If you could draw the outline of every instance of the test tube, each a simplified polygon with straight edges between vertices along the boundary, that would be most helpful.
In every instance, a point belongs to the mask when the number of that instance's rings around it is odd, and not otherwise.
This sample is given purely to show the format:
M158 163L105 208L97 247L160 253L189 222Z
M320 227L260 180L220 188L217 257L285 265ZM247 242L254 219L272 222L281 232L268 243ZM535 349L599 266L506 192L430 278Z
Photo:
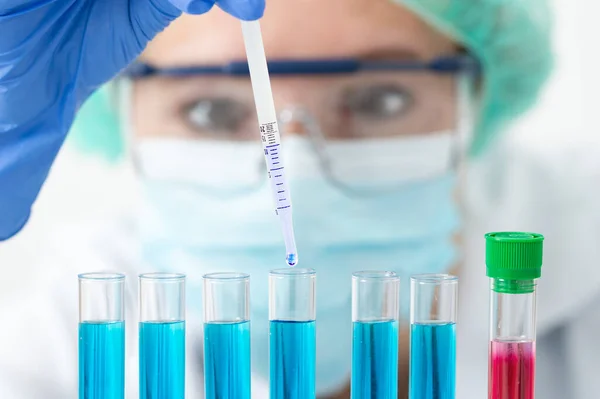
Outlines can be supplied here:
M353 323L352 354L351 399L380 399L397 398L398 386L398 356L399 288L400 280L396 273L387 271L363 271L354 273L352 277L352 319Z
M456 367L456 338L455 327L457 315L458 283L458 277L446 274L423 274L411 276L411 329L410 352L410 399L455 399Z
M296 269L289 268L270 271L269 280L270 360L270 399L315 399L316 335L316 272L312 269Z
M203 298L204 306L204 354L205 376L205 399L249 399L251 394L250 322L249 311L249 275L240 273L212 273L203 276L204 286Z
M78 275L79 283L79 399L124 399L125 354L124 301L124 287L125 275L116 273L87 273Z
M139 399L170 398L184 398L185 394L185 275L173 273L148 273L139 275L140 314L139 331Z
M504 232L486 234L486 256L487 276L491 279L490 300L490 333L488 399L534 399L536 322L536 281L541 275L543 244L543 236L535 233Z

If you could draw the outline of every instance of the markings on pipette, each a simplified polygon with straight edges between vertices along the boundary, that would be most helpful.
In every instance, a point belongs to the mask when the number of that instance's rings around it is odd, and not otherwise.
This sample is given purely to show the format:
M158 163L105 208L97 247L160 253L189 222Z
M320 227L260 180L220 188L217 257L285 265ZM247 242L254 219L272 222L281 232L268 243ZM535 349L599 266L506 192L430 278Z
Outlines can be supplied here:
M260 125L260 129L262 141L267 144L267 149L271 145L279 145L277 138L278 132L276 128L276 121L272 122L265 123Z
M276 121L260 125L261 140L263 144L263 150L267 164L267 170L269 178L271 181L272 189L275 196L275 202L277 206L274 208L278 216L280 211L291 209L290 201L284 175L284 165L279 152L280 148L280 141L278 129Z

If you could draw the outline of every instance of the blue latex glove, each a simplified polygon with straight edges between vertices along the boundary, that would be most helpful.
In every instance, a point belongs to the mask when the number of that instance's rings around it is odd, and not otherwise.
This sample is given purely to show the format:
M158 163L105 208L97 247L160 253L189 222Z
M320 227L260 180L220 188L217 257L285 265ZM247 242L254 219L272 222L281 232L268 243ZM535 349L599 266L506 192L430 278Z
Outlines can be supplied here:
M7 239L19 231L29 218L30 210L72 123L77 110L95 89L110 79L141 53L149 41L183 12L199 14L209 11L215 3L225 11L240 19L253 20L260 18L264 10L264 0L0 0L0 240Z

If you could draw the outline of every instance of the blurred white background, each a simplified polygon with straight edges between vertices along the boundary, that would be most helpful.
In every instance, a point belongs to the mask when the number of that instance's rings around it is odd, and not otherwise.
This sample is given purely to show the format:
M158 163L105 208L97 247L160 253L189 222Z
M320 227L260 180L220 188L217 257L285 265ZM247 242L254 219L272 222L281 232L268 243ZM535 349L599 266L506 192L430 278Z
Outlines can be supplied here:
M540 152L547 152L551 163L552 155L576 147L600 149L600 117L598 95L600 91L600 47L597 42L600 35L600 4L590 0L554 0L556 24L555 37L555 49L557 60L555 72L541 99L538 107L517 123L504 140L518 141L519 145L530 146ZM19 280L27 278L36 272L36 265L43 254L40 248L51 240L56 242L57 229L63 225L82 222L99 223L130 202L131 180L121 170L110 167L95 159L84 158L66 147L62 152L33 210L32 218L24 230L12 240L0 244L0 265L4 275L0 282L0 298L19 288ZM60 242L67 248L70 242ZM589 184L600 184L591 180Z

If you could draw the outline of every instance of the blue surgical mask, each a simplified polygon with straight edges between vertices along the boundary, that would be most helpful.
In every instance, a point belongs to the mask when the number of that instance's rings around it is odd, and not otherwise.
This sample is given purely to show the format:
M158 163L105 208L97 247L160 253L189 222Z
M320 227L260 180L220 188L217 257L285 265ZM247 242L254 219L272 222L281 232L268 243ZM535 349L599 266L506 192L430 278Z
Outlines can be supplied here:
M401 278L401 316L406 324L409 313L409 276L418 273L440 273L448 270L457 259L452 240L459 227L458 211L453 199L456 180L454 173L447 171L436 176L408 181L394 190L376 195L352 196L332 184L323 174L315 153L306 139L288 137L282 144L293 202L295 230L301 266L317 270L317 394L327 394L339 390L349 381L351 358L351 273L360 270L394 270ZM144 184L144 208L141 220L146 260L158 269L184 272L189 275L189 291L200 291L200 276L205 273L219 271L239 271L251 274L251 300L253 372L268 378L268 273L270 269L284 267L285 252L278 222L274 214L268 184L262 184L258 189L229 195L213 195L191 184L168 184L164 180L147 178ZM197 167L198 175L210 173L210 159L226 159L224 146L220 158L218 148L205 146L194 152L189 144L149 143L137 147L137 155L141 165L148 170L160 162L169 167L182 162L189 168L190 163L181 161L182 154L194 153L193 159L206 163ZM251 144L246 151L240 143L240 149L227 167L245 168L238 174L248 183L253 181L244 165L254 165L257 148ZM351 152L364 150L365 143L356 143L355 149L347 143L339 147L332 143L330 151L345 153L347 159L360 163L360 156ZM380 153L402 154L403 140L381 140ZM231 179L236 173L221 172L229 178L225 192L233 187ZM370 143L377 154L377 141ZM238 159L247 153L248 160ZM192 307L200 303L199 296ZM154 161L159 155L163 161Z

